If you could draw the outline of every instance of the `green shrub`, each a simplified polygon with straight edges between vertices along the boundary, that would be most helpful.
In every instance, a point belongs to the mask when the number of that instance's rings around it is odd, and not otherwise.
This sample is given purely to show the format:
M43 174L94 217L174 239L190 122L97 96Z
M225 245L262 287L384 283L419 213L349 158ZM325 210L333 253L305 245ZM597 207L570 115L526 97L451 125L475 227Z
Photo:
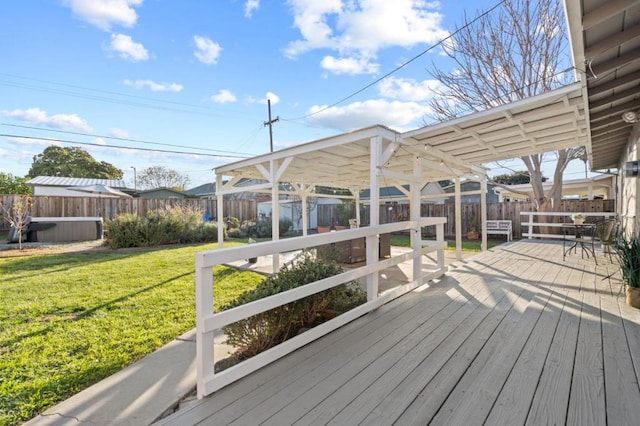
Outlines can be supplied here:
M203 221L202 211L188 207L177 206L170 208L150 211L143 217L131 214L124 214L107 223L108 229L106 243L110 248L145 247L169 244L189 243L217 241L217 224Z
M366 293L354 282L350 282L335 287L237 322L224 328L228 343L238 349L232 356L238 361L251 357L296 335L303 329L313 327L329 319L329 312L333 316L345 312L366 301ZM243 294L233 302L221 308L229 309L341 273L342 269L334 262L327 262L312 256L307 252L301 260L291 265L286 265L276 274L266 279L254 289Z
M225 222L227 226L228 229L240 228L240 220L236 217L228 216L230 217L227 217Z
M292 225L292 221L288 219L280 219L279 222L279 235L282 236L286 235L287 232L291 229Z
M217 224L209 222L204 222L199 224L192 230L191 237L189 242L197 243L204 242L216 242L218 239L218 229Z
M243 229L239 227L240 228L232 228L227 231L227 236L230 238L244 238L247 236Z
M270 220L259 220L257 221L245 221L240 225L240 229L244 235L241 237L245 237L272 238L272 225ZM292 226L292 222L288 219L281 219L279 222L279 230L280 236L285 236Z

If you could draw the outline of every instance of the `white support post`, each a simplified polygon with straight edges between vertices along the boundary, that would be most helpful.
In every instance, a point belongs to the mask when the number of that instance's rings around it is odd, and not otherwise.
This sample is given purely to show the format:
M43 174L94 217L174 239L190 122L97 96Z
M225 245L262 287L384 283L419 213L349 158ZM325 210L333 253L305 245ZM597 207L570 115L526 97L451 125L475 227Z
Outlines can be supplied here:
M460 178L456 176L455 183L455 219L456 241L456 257L457 261L462 260L462 230L461 207L461 191Z
M379 190L379 172L381 153L381 137L374 137L370 139L370 226L375 227L379 225L380 207ZM366 237L366 261L367 265L372 265L379 262L379 235L371 235ZM377 271L367 274L367 297L368 301L372 301L378 297L378 292L379 276Z
M421 199L421 187L419 183L419 179L422 173L422 163L419 158L415 158L413 168L413 180L410 186L410 220L416 222L420 219ZM422 236L421 227L419 226L411 230L411 246L414 254L419 252L422 246ZM422 269L422 256L413 257L413 261L412 282L421 279Z
M307 208L308 210L307 203L307 194L306 190L303 190L301 196L301 203L302 225L302 234L303 236L307 236L308 230L308 215Z
M481 244L481 251L487 251L487 234L486 229L487 223L486 225L487 217L487 203L486 199L487 189L487 180L485 176L481 181L481 227L482 231Z
M534 218L533 214L530 214L529 216L528 235L528 239L533 239L533 218Z
M272 185L272 241L276 241L279 240L279 222L280 217L279 187L279 183L277 179L277 171L278 165L276 160L270 160L270 182ZM273 261L273 273L277 273L279 270L279 253L273 253L272 257Z
M438 244L445 243L444 234L444 224L436 224L436 240ZM437 251L437 265L439 270L444 269L445 265L445 261L444 248L439 248Z
M355 214L358 225L359 226L361 226L360 204L360 193L358 189L356 189L351 190L351 191L354 196L355 206Z
M200 252L196 257L195 277L196 281L196 316L199 320L196 323L196 347L197 373L197 396L199 400L205 396L206 381L214 374L214 337L213 333L206 333L203 319L213 314L213 271L212 267L202 267L203 257Z
M216 196L217 201L216 205L218 241L218 247L222 249L224 242L224 229L225 225L223 211L223 201L222 186L223 182L222 175L216 175Z

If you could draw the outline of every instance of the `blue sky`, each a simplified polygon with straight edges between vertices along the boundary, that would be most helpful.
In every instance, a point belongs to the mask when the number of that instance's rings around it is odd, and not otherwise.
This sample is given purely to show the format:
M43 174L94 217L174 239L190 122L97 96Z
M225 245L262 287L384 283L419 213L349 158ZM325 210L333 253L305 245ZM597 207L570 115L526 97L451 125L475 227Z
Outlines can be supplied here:
M193 186L214 180L212 168L243 157L269 152L266 98L271 99L273 116L281 119L273 126L275 150L281 148L379 123L401 131L422 126L433 82L426 70L433 62L445 69L450 66L436 48L399 72L344 102L321 113L307 115L347 97L447 36L465 13L471 16L497 3L483 0L468 3L413 0L214 0L31 0L4 2L0 16L0 134L0 155L0 171L25 176L34 156L53 143L43 137L90 144L54 143L61 146L81 146L98 160L110 162L124 171L124 179L133 187L133 166L138 171L160 164L188 175ZM574 161L565 178L584 178L584 165ZM190 154L126 149L122 147L186 152Z

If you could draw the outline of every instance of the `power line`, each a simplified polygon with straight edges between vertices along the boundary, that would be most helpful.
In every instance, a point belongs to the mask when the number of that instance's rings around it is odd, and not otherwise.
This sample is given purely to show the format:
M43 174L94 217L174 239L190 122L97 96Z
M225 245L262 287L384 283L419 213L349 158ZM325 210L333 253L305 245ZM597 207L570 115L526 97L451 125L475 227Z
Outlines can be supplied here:
M332 104L322 108L316 111L297 118L287 119L287 121L293 121L307 118L329 109L365 91L408 65L432 50L441 45L446 41L454 37L459 32L475 23L476 21L489 14L508 0L502 0L483 13L479 15L470 22L455 31L448 36L440 40L402 64L398 66L381 77L377 79L358 90Z
M183 109L162 106L111 97L92 94L86 94L60 89L22 83L4 80L0 80L0 84L11 87L16 87L39 91L65 95L79 98L119 104L146 108L160 110L171 111L198 115L231 118L238 120L248 120L245 115L238 113L239 115L226 114L212 112L216 109L206 106L147 97L97 89L90 88L62 83L17 76L0 72L3 76L65 87L116 96L158 103L159 104L167 104L197 109L202 109L208 111L191 111Z
M112 136L92 134L80 132L68 131L53 129L49 129L32 126L20 125L0 122L1 125L20 128L31 129L42 131L76 135L82 136L95 137L116 140L163 146L174 147L179 148L194 149L206 151L240 155L248 157L254 155L248 153L238 152L197 147L181 145L164 143L135 139Z
M41 140L53 142L83 145L101 147L120 149L125 149L150 152L156 152L177 154L186 155L196 155L210 157L234 158L238 158L242 159L247 158L249 156L217 154L208 154L204 153L157 149L123 146L102 144L86 142L73 141L61 139L51 138L37 137L22 135L6 134L0 133L0 137L9 137L33 140Z

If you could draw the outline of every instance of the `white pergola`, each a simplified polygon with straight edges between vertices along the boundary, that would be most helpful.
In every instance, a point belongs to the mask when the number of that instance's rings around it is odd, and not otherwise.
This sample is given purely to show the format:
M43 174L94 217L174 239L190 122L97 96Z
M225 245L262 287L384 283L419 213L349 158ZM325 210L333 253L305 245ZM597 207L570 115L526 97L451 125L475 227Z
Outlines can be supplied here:
M273 239L278 240L279 202L281 194L300 196L304 212L308 196L322 196L314 193L316 185L348 189L358 205L360 190L370 189L371 206L379 205L379 187L396 185L407 197L411 205L411 221L420 217L420 189L428 182L450 179L456 181L456 241L459 252L461 246L460 179L465 178L478 180L482 183L481 196L485 205L486 175L485 163L566 148L586 145L588 141L581 84L579 82L538 96L449 121L403 133L378 125L299 145L222 166L216 168L218 205L222 206L223 195L246 191L271 193ZM379 209L371 208L370 226L379 226ZM243 178L254 179L262 183L247 186L235 186ZM221 243L223 228L223 212L218 213L219 239ZM485 228L486 210L483 204L482 228ZM307 215L303 214L303 229L306 236ZM282 191L281 183L287 183L291 191ZM277 270L277 259L274 255L274 270ZM483 234L483 248L487 237ZM408 183L410 190L403 188Z
M444 263L444 218L420 218L421 188L428 182L451 178L456 181L456 240L459 251L461 247L461 217L460 178L480 179L483 209L482 227L486 227L486 171L482 163L580 145L587 143L581 85L574 84L534 98L471 115L467 117L403 133L396 132L383 126L375 126L297 146L216 168L218 206L223 206L223 195L245 191L272 193L272 223L273 241L197 253L196 258L196 340L198 397L203 397L405 293L441 276L447 269ZM279 270L279 253L364 238L366 260L363 265L321 280L225 311L215 313L213 306L214 266L261 256L273 256L273 273ZM219 373L214 372L214 332L226 325L347 282L363 279L366 284L367 302L339 316L250 359ZM279 240L278 230L280 194L287 193L299 195L305 210L307 197L314 196L315 185L348 189L358 204L360 189L370 188L370 226L351 230ZM410 220L391 224L379 224L379 187L393 185L404 192L410 202ZM383 259L379 257L379 235L398 231L410 231L412 250ZM381 293L378 286L381 271L411 260L412 268L407 273L408 282ZM436 228L436 241L422 241L421 230L424 226ZM224 213L218 210L219 241L222 245ZM436 253L436 264L423 265L423 254ZM249 178L257 184L237 186L242 178ZM482 243L486 249L486 235Z

